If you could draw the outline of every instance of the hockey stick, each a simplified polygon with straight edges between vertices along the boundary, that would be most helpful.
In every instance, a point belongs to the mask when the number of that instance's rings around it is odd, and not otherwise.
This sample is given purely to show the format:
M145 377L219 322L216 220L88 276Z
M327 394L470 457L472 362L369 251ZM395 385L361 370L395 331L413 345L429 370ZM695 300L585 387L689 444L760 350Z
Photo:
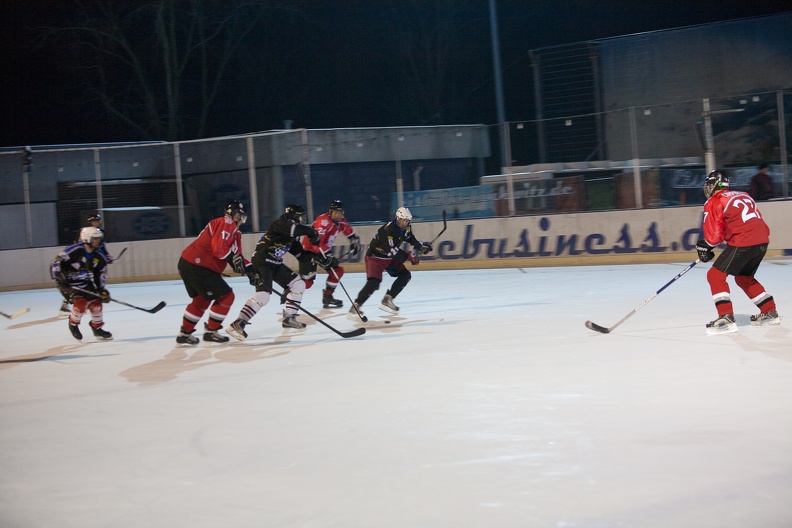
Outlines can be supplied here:
M344 338L356 337L362 335L366 332L366 329L362 327L348 332L342 332L338 330L313 314L297 303L296 307L315 320L340 336ZM285 295L272 287L272 292L278 295L285 300Z
M612 332L617 327L651 301L661 293L665 289L686 273L701 261L698 259L691 263L672 279L640 304L614 325L608 328L596 324L591 321L586 321L585 326L590 329L605 334Z
M446 230L447 229L446 212L444 209L442 212L443 228L429 244L432 246ZM422 256L423 254L427 252L426 248L422 248L421 251Z
M136 306L113 298L109 298L109 302L110 301L152 314L156 313L166 306L166 302L162 301L153 308L149 309ZM101 299L101 295L94 292L77 287L71 285L70 289L77 291L90 295L96 298Z
M333 268L330 268L329 271L332 272L342 289L345 293L351 304L353 308L363 323L368 321L367 316L362 315L346 290L337 274L335 272ZM326 257L325 252L320 248L321 254Z
M30 311L30 309L28 308L23 308L12 314L7 314L3 312L0 312L0 316L1 315L9 319L13 319L26 313Z
M128 248L126 247L122 249L122 250L117 257L114 258L114 261L118 261L121 257L127 250Z

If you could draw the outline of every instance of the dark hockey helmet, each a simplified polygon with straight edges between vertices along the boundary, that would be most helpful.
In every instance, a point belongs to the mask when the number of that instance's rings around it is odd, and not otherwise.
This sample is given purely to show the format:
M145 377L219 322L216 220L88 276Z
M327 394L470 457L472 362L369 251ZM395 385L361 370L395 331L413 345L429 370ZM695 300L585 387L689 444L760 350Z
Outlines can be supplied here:
M341 200L332 200L329 206L329 210L332 211L339 211L344 212L344 208L343 204Z
M237 200L230 200L226 206L225 210L225 214L233 218L237 214L239 214L241 218L240 223L245 223L247 216L246 210L242 202Z
M717 191L723 189L728 189L730 185L730 181L727 175L721 171L715 170L710 172L706 178L704 184L703 189L705 197L708 199Z
M101 222L101 215L97 213L96 213L89 215L87 219L87 223L89 224L94 221Z
M306 210L301 206L296 204L288 204L285 208L285 214L286 218L294 221L302 225L305 221Z

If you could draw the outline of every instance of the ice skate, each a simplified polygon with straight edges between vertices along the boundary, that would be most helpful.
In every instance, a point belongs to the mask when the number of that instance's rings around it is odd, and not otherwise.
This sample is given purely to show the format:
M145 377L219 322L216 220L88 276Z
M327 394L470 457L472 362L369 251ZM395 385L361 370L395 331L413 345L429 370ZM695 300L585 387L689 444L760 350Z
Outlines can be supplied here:
M64 300L61 304L58 315L61 317L66 317L70 315L71 311L70 303L69 302Z
M243 342L248 336L244 329L247 323L237 318L230 326L226 328L226 332L232 337Z
M323 296L322 300L323 304L323 308L339 308L343 306L343 302L341 300L333 298L333 290L327 289L323 291Z
M347 317L351 319L358 320L359 318L364 316L361 306L358 302L354 302L348 313Z
M190 345L195 345L199 343L199 339L193 336L191 332L187 332L182 328L181 328L176 338L177 344Z
M706 331L708 335L712 335L737 332L738 330L733 314L726 314L719 317L711 322L706 324Z
M92 330L95 337L100 340L107 341L112 340L113 338L112 334L100 327L96 328L92 326Z
M219 333L219 329L209 330L208 327L205 327L205 332L203 336L204 342L223 343L227 342L231 339L229 337L220 335Z
M282 321L282 326L284 330L284 333L290 334L303 333L306 329L306 324L301 322L296 319L296 315L292 315L284 314L284 317Z
M393 298L390 294L386 294L383 298L379 307L383 311L390 313L394 315L398 315L399 309L393 302Z
M72 324L70 320L68 324L71 333L76 340L81 341L83 337L78 325Z
M780 325L780 319L776 310L771 310L765 313L761 313L750 317L751 325L758 326L763 326Z

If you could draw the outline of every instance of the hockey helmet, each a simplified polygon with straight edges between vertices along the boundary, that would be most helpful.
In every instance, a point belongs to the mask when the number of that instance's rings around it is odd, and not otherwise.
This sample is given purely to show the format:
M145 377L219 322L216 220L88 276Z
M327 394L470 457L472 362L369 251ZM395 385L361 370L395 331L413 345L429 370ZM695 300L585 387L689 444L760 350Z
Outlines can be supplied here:
M288 204L285 208L285 216L287 219L295 221L299 224L303 224L305 221L306 210L301 206L296 204Z
M81 242L85 243L90 245L94 239L103 239L103 235L102 231L98 228L94 227L85 227L80 230L80 238Z
M402 220L407 222L401 227L406 227L410 223L412 219L412 215L408 208L404 207L399 207L396 212L395 217L397 221Z
M101 224L101 215L97 213L96 213L89 215L87 219L87 224L91 224L93 222L100 222Z
M727 175L721 171L715 170L708 174L705 180L703 188L704 195L708 199L717 191L723 189L729 189L730 181Z
M241 218L240 223L241 224L245 223L247 218L247 214L244 206L242 202L237 200L230 200L226 206L225 211L225 215L229 216L233 219L236 214L239 214Z
M344 212L344 208L343 204L341 200L332 200L329 206L329 211L339 211L343 213Z

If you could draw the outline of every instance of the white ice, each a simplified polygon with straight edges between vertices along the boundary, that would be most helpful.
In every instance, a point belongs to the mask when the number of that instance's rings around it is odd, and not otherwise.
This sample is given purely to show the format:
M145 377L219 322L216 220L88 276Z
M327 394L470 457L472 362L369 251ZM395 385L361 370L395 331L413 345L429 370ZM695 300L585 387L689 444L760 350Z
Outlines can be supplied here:
M27 306L32 311L13 320L0 318L0 525L4 528L339 527L343 528L576 527L792 527L792 343L790 336L792 307L792 259L765 260L757 276L776 299L783 323L774 327L752 327L748 317L757 310L730 279L739 333L707 336L703 326L716 315L705 276L709 263L696 266L610 334L595 334L583 325L588 318L603 326L613 325L683 269L686 263L455 271L418 271L397 301L401 315L391 318L376 308L390 278L363 308L370 319L365 336L345 340L304 316L308 332L283 338L274 301L255 316L248 341L182 349L174 341L188 299L180 282L110 284L112 297L147 308L164 299L168 306L155 316L114 303L105 305L106 327L116 339L97 343L83 320L84 341L79 344L56 314L60 300L55 289L0 293L0 310L10 313ZM321 280L305 295L304 306L344 332L362 324L348 319L345 310L321 310ZM233 278L236 300L226 323L230 323L252 290L245 280ZM363 285L363 274L349 272L342 282L353 297ZM335 295L350 304L340 288Z

